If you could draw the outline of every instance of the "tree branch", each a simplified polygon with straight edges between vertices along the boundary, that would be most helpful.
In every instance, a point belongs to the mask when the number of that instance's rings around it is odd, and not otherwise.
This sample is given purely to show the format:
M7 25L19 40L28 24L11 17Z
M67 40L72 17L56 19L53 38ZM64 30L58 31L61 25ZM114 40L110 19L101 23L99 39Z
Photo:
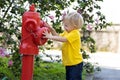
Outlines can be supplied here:
M15 1L13 0L12 1L9 6L5 12L5 13L3 17L4 18L5 18L9 10L12 5L12 3Z

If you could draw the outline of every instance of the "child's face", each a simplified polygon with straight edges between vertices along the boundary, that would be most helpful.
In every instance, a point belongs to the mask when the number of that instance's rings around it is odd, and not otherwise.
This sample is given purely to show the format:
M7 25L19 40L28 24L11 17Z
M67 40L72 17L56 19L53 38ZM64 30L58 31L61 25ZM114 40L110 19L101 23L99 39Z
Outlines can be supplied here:
M74 28L74 27L69 25L66 23L64 23L64 29L68 32L72 31Z

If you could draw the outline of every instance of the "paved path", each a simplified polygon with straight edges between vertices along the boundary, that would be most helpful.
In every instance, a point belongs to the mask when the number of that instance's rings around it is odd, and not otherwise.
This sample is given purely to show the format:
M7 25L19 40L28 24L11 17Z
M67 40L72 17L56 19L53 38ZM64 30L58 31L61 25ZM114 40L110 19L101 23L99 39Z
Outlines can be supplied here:
M98 63L101 68L101 72L95 73L94 78L94 80L120 80L120 53L99 53L101 52L93 54L90 55L91 59L88 61L94 62L92 63L98 62Z
M88 61L93 62L91 63L96 63L97 62L101 68L103 70L101 72L95 73L94 78L94 80L120 80L120 53L112 53L106 52L108 53L104 52L97 52L99 53L94 53L90 54L90 58L91 57ZM61 52L56 50L49 50L51 51L47 51L45 52L49 55L52 55L53 59L54 57L53 61L55 61L56 60L55 56L59 55L61 58ZM52 61L50 58L46 57L46 59L43 55L43 60L50 61Z
M102 68L101 67L102 71L94 75L94 80L120 80L120 70L113 69L107 68Z

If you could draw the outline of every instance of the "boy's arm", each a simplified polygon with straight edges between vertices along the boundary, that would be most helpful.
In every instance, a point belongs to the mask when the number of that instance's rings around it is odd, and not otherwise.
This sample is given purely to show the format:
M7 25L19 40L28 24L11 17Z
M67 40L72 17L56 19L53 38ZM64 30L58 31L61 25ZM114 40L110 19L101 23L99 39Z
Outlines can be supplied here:
M58 36L52 36L48 39L56 40L54 41L66 42L68 40L64 37Z
M55 30L55 29L51 27L50 30L52 34L52 35L57 36L58 36L58 34Z
M64 37L55 35L50 35L52 34L48 33L48 31L46 31L42 34L46 35L43 37L46 38L53 40L62 42L66 42L68 40Z
M49 28L49 29L52 34L52 35L57 36L58 36L58 34L55 30L55 29L51 27L48 23L45 23L45 26Z

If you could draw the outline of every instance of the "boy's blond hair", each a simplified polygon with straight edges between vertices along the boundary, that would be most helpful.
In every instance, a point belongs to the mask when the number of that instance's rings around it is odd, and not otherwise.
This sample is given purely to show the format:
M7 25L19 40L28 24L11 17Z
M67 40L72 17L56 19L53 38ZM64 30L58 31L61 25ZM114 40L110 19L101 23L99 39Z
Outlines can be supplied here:
M64 17L63 22L67 22L68 24L69 25L75 28L76 29L80 29L82 27L83 23L83 19L81 15L79 13L75 12L70 12L72 13L69 13Z

